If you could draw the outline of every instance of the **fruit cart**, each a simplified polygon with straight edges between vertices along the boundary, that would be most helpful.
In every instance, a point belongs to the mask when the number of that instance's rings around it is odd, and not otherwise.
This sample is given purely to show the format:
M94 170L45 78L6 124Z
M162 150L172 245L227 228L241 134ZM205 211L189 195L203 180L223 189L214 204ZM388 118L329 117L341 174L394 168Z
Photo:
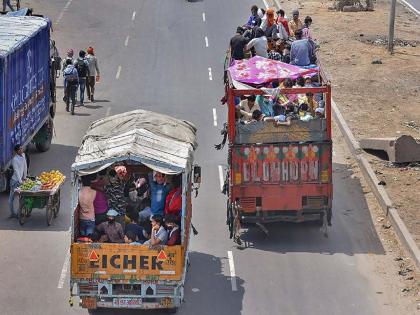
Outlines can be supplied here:
M50 226L53 218L57 217L60 207L60 192L62 184L63 184L65 179L64 175L59 182L55 183L54 187L46 189L30 190L26 190L19 188L15 189L15 193L19 195L19 201L18 218L20 225L23 225L28 217L31 215L33 209L46 209L46 218L47 226Z

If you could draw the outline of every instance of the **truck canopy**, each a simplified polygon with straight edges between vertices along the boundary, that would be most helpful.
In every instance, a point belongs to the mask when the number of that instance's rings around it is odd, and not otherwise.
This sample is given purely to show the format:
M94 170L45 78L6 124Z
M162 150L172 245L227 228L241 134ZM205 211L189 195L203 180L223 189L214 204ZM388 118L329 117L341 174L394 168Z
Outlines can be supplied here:
M48 26L48 20L45 18L29 16L5 16L0 16L0 58L4 57L18 49L31 38L40 31Z
M108 167L115 162L130 160L141 163L154 170L167 174L179 174L187 167L192 160L192 154L197 146L196 139L196 128L192 123L165 115L143 110L135 110L128 112L104 118L93 123L84 137L75 162L72 166L72 170L80 175L91 174Z

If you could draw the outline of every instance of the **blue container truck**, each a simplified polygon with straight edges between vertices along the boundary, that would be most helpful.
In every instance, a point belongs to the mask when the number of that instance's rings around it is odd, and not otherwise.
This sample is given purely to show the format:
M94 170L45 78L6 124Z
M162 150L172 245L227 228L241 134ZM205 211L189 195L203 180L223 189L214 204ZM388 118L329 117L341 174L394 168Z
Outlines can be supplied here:
M11 160L13 156L13 149L16 144L26 145L35 144L37 150L43 152L48 150L51 143L53 131L53 120L55 113L55 73L50 53L50 27L47 18L28 16L18 17L0 16L0 117L1 121L0 132L0 191L6 191L10 172Z

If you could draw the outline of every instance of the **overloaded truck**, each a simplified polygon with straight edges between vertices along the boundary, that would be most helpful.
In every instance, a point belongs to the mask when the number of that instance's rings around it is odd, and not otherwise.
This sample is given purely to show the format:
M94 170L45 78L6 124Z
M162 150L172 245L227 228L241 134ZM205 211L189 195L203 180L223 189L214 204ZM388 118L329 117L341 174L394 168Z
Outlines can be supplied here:
M38 151L43 152L49 149L53 133L53 121L55 114L55 85L56 63L50 53L51 44L50 35L50 22L46 18L31 16L5 16L0 16L0 117L1 121L0 128L0 191L5 191L7 187L14 145L19 144L26 146L34 143Z

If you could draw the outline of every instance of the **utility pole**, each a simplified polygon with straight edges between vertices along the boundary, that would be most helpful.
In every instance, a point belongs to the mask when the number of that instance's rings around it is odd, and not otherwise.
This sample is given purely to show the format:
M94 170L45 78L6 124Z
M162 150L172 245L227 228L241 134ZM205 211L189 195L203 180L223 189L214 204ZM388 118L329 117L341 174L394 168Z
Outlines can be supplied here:
M389 19L389 25L388 44L388 50L392 55L393 51L394 45L393 46L394 40L394 36L395 18L396 4L396 0L391 0L391 7Z

